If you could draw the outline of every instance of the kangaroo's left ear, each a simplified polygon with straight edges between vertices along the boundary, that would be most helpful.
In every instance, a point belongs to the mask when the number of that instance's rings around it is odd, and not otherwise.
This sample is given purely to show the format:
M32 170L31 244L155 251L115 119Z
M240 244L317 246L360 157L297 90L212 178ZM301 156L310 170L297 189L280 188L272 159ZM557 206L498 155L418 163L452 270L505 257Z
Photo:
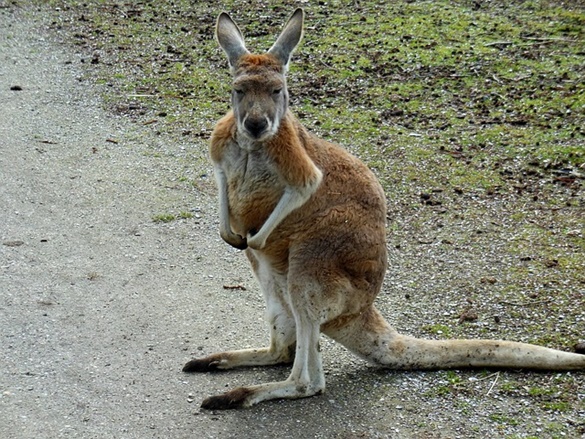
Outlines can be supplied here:
M216 27L216 37L219 44L226 53L231 68L234 69L239 58L243 55L249 53L245 46L243 35L238 27L228 14L223 11L218 17Z
M292 53L302 39L303 33L304 11L299 7L291 16L277 40L267 53L275 56L287 70Z

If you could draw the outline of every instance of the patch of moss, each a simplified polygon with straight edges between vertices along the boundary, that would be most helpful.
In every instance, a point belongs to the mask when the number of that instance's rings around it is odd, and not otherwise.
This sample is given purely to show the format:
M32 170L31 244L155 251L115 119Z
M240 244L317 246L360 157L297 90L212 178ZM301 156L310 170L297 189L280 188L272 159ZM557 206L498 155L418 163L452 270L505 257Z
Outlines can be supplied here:
M171 222L177 219L178 218L174 215L169 213L164 213L166 214L158 214L153 216L152 219L155 223L166 223Z

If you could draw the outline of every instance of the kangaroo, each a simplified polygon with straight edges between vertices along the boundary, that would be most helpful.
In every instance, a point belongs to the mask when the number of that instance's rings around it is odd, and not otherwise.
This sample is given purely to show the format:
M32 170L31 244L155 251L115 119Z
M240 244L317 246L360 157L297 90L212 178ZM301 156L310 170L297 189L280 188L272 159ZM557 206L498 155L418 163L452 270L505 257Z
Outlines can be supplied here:
M219 14L216 27L217 41L226 54L233 75L232 108L216 125L211 138L210 151L219 193L220 235L231 246L245 250L266 301L266 317L270 330L269 347L228 351L189 361L182 370L186 372L204 372L242 367L292 363L292 371L285 381L236 388L223 394L205 399L201 404L203 409L226 409L246 407L271 399L308 397L325 391L325 380L319 343L321 332L373 364L388 368L405 370L480 367L541 369L546 370L585 370L585 356L523 343L493 340L426 340L400 334L386 322L373 303L381 288L387 265L385 195L376 177L361 161L338 146L311 135L289 110L286 74L292 53L302 38L304 11L298 8L292 15L274 44L266 54L252 54L246 48L241 31L226 12Z

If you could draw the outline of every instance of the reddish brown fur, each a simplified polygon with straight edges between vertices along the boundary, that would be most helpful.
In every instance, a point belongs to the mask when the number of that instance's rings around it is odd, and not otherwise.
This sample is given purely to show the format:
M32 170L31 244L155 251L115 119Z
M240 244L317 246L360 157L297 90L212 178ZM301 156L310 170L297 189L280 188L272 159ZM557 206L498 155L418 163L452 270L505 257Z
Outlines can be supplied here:
M247 75L254 74L260 74L267 70L270 70L279 73L283 72L282 64L273 56L269 54L245 54L238 61L235 74L237 76L243 73Z
M227 114L220 119L217 123L212 134L210 145L210 157L213 162L219 162L223 154L225 148L228 141L235 141L236 127L233 111L230 110Z
M314 147L307 139L308 135L303 128L293 116L289 113L286 118L282 120L278 134L269 140L266 145L267 154L277 167L278 171L287 184L294 186L303 186L308 184L317 178L313 161L309 154L315 155Z
M340 147L310 135L287 108L284 74L291 53L301 37L303 10L296 10L268 55L250 55L245 48L239 29L225 13L218 18L217 36L234 72L234 109L219 121L212 135L210 152L219 186L221 237L237 248L248 246L246 254L258 279L267 304L266 315L272 336L267 348L229 351L186 363L186 372L285 363L295 359L288 380L237 389L204 401L202 407L217 409L249 406L268 399L305 397L321 393L326 386L319 348L319 337L321 331L372 363L390 368L423 369L464 367L501 367L564 370L585 370L585 357L527 344L492 340L423 340L400 334L386 322L373 304L382 284L386 269L386 204L383 190L373 173L359 160Z

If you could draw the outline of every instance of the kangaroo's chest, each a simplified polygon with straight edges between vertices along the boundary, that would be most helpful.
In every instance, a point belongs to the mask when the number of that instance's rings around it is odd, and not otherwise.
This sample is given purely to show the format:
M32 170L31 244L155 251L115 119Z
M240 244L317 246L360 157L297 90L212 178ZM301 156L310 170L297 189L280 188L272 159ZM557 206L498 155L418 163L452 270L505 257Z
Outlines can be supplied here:
M245 235L245 233L258 231L273 210L283 193L284 185L272 162L263 150L247 151L235 145L227 150L222 165L227 178L228 196L232 226L235 232Z

